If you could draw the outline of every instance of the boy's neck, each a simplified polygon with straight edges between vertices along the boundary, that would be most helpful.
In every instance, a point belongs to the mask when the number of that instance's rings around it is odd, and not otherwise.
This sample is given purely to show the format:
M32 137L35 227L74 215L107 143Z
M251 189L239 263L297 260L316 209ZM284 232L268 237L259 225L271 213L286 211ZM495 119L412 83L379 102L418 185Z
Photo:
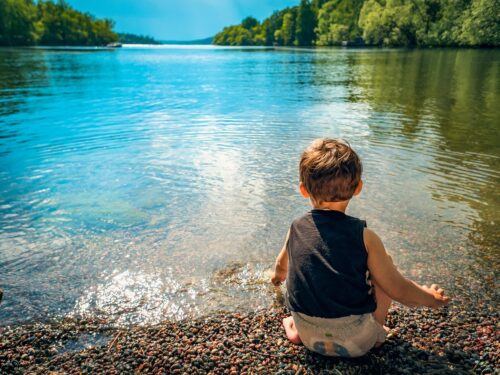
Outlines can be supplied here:
M319 203L319 204L311 200L311 205L312 205L314 209L325 210L332 210L336 211L345 212L350 201L350 200L343 201L337 202L323 202Z

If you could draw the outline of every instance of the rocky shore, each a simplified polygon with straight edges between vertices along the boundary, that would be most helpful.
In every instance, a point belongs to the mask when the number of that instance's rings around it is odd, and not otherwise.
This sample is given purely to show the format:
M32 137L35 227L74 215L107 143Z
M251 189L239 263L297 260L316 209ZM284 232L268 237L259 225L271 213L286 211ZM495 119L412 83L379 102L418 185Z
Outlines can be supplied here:
M291 344L286 340L281 325L281 319L287 315L283 307L272 308L252 313L221 313L194 320L164 323L150 327L115 328L105 322L66 320L57 322L0 328L0 374L22 374L26 373L47 374L65 373L74 374L97 373L122 374L126 373L207 374L316 374L320 373L345 374L499 374L500 346L498 339L498 310L488 306L473 307L462 301L442 310L409 309L396 305L391 311L388 322L391 332L385 346L357 359L327 358L307 351L304 347Z

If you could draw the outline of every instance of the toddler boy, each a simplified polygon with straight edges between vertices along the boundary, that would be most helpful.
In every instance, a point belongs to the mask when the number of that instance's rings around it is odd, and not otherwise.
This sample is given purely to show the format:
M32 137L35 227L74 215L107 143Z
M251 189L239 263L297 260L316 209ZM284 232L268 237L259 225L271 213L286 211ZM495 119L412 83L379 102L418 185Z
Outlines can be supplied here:
M436 308L446 305L450 299L438 285L422 286L407 279L397 270L376 233L366 227L366 221L344 214L351 199L362 191L362 165L358 156L348 143L335 139L317 139L302 154L299 167L300 177L299 189L302 195L310 200L313 209L292 222L285 243L277 258L272 283L278 285L286 279L286 304L292 315L284 319L283 323L288 339L295 344L303 343L310 350L329 356L356 357L363 355L372 348L383 343L388 329L384 324L392 299L408 306L424 306Z

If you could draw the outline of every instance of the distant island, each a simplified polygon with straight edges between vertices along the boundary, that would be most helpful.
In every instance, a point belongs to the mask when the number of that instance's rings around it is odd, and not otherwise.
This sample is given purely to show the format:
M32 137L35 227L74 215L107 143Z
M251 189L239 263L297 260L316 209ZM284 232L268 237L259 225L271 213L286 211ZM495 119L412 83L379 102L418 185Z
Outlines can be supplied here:
M187 40L179 41L168 40L166 41L161 41L161 44L174 45L209 45L213 43L213 36L208 38L194 40L190 40L186 41Z
M252 17L245 18L240 24L226 27L214 37L213 43L219 45L258 46L313 46L358 45L409 47L500 47L500 1L496 0L314 0L301 0L299 5L274 12L271 16L261 22Z
M128 33L118 33L118 42L124 44L141 44L158 45L163 43L159 41L158 41L153 38L149 36L143 35L139 35Z

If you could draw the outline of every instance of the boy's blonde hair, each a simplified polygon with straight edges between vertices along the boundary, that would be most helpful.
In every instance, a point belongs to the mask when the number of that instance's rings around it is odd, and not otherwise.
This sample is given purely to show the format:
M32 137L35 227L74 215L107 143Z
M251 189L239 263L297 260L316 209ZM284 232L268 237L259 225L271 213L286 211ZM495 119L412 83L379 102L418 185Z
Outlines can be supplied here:
M312 143L302 154L299 166L300 180L311 197L314 200L318 203L343 201L351 199L361 179L362 169L362 162L357 154L346 141L339 139L326 139L316 139Z

